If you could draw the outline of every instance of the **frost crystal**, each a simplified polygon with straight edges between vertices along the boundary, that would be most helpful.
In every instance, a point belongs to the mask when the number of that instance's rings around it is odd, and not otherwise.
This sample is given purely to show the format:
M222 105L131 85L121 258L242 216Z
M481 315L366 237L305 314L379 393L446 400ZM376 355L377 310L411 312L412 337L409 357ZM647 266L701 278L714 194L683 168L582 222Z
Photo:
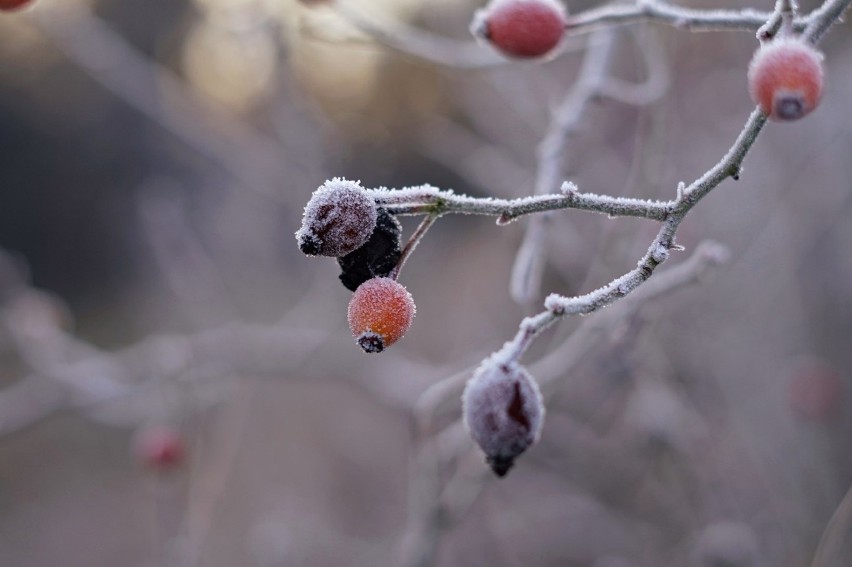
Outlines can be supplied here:
M462 397L464 421L472 437L486 455L486 461L498 477L505 476L518 457L538 440L543 425L544 409L542 397L537 384L525 369L514 362L502 363L495 355L483 362L468 382Z
M305 208L301 228L295 233L300 250L307 255L343 256L357 249L367 242L376 226L377 212L375 203L365 192L358 182L349 181L341 178L336 178L326 182L315 191Z

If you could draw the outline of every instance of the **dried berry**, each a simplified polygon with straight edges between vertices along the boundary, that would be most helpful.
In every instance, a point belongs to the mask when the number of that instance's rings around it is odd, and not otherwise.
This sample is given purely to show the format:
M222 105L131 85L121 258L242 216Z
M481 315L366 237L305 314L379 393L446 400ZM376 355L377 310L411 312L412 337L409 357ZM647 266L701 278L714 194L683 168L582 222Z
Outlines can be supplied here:
M339 277L344 286L351 291L355 291L364 282L375 277L384 277L389 275L401 257L402 249L400 244L402 231L399 221L384 209L379 208L376 225L372 234L365 244L356 250L337 259L342 271Z
M344 256L365 244L373 232L376 225L377 213L375 202L367 195L359 183L338 178L325 183L315 191L305 208L301 228L295 233L300 250L307 255Z
M142 429L138 432L134 441L134 452L137 458L145 465L155 471L164 472L176 469L184 462L186 454L186 447L182 436L178 431L166 426L153 426Z
M505 476L517 458L538 440L542 429L544 414L543 400L537 384L525 369L516 363L500 361L497 354L483 362L468 382L462 396L464 421L472 437L486 455L486 461L498 477Z
M565 32L567 21L567 14L563 5L558 0L492 0L485 8L477 12L471 26L472 33L489 44L508 57L521 58L536 58L545 56L553 52L560 42Z
M748 70L748 82L750 95L754 101L770 119L781 121L795 120L806 115L816 108L821 98L823 89L823 77L822 54L809 44L796 38L781 38L761 46L755 53Z
M354 337L365 352L378 353L399 340L408 330L415 314L415 306L412 296L401 284L391 278L379 277L368 280L360 285L353 295L348 308L348 321Z

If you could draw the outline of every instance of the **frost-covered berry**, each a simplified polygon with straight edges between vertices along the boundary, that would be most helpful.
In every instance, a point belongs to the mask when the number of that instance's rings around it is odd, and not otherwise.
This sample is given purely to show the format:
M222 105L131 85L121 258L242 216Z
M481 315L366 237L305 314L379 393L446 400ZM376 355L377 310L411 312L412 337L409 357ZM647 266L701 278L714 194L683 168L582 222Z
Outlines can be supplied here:
M550 54L559 44L565 32L567 21L567 13L564 6L557 0L492 0L487 6L476 13L471 26L471 32L478 38L486 42L506 56L516 58L538 58Z
M377 277L369 280L360 285L353 295L348 308L348 320L350 328L358 344L366 353L378 353L401 339L409 328L415 313L415 305L411 294L400 284L391 278Z
M821 98L823 89L823 75L822 54L809 44L796 38L782 38L763 45L755 53L748 69L748 83L750 95L753 100L769 118L778 121L786 121L798 119L806 115L816 108Z
M295 233L300 250L307 255L343 256L357 249L367 242L376 226L377 212L375 203L365 192L359 183L335 177L332 181L327 181L314 192L305 208L301 228Z
M401 239L402 229L398 220L384 209L379 207L375 229L366 243L356 250L337 259L341 269L340 280L347 289L354 291L364 282L374 277L383 277L389 275L400 259L402 251L400 243Z
M486 461L498 477L505 476L518 457L538 440L542 429L544 414L543 400L538 386L526 370L515 362L507 363L498 359L498 355L493 355L482 363L467 384L462 397L464 421L472 437L486 455Z
M154 471L165 472L177 469L183 464L186 456L186 447L182 435L177 431L167 426L150 426L142 429L137 433L133 443L134 454L141 463Z
M0 0L0 11L12 11L20 9L30 4L34 0Z

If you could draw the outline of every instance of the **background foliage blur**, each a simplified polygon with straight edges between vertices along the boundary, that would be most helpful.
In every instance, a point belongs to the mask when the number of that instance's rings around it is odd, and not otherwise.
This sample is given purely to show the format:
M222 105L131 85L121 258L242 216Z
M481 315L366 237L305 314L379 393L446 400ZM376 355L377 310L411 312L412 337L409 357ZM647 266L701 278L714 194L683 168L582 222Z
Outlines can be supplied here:
M417 250L401 278L416 300L419 313L407 338L379 357L367 357L353 344L345 323L346 293L332 261L301 257L292 238L308 195L331 175L359 179L368 187L430 184L476 195L521 196L532 192L535 151L552 107L578 72L580 53L542 64L512 64L474 72L440 68L385 50L325 6L306 7L291 0L38 0L35 10L0 18L0 247L26 260L34 286L58 297L66 327L100 348L119 349L151 335L195 333L237 321L264 324L286 321L289 343L280 345L284 370L264 377L236 375L211 393L198 385L146 399L147 407L133 419L95 420L85 411L61 411L0 439L0 564L17 566L60 565L391 565L406 518L411 407L427 385L477 362L511 337L526 308L512 304L506 288L524 222L496 228L490 218L443 218ZM846 391L852 365L851 160L852 43L845 23L826 39L827 90L821 107L803 122L768 126L747 159L741 181L723 183L686 221L678 237L688 251L706 237L727 243L734 258L709 281L652 304L587 355L550 406L542 441L504 481L489 483L464 520L441 540L439 565L617 565L685 565L723 549L755 560L733 565L807 565L826 522L850 484L852 416ZM585 191L661 199L717 162L752 109L744 74L756 41L750 33L694 34L648 25L663 41L673 85L659 101L640 109L605 100L592 106L568 146L565 175ZM554 216L543 292L582 293L633 267L655 232L653 223L568 211ZM364 0L352 4L370 14L466 41L474 1ZM182 474L154 479L129 456L133 429L149 418L177 422L190 440L191 461ZM620 34L614 63L619 77L642 79L641 59L629 34ZM27 370L7 342L0 341L0 388L14 384ZM536 348L544 353L578 324L567 320ZM727 0L715 7L771 7ZM571 1L571 12L595 4Z

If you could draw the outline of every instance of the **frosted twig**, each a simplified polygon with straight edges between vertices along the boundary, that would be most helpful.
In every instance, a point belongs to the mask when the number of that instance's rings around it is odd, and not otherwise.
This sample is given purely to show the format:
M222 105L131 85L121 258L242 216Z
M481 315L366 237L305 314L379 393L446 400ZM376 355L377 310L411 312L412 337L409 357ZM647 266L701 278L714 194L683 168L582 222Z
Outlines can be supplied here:
M558 320L568 315L587 314L602 308L629 294L649 278L657 267L667 259L671 250L676 248L675 235L680 223L697 202L728 177L738 177L743 160L765 123L767 118L756 108L752 113L733 145L719 162L693 183L679 191L679 196L644 256L639 260L637 267L600 288L585 295L570 297L552 294L545 301L545 311L523 320L515 338L504 346L500 353L507 360L517 361L538 335Z
M537 163L534 193L539 196L554 190L562 175L562 159L566 142L582 117L587 105L598 92L603 84L614 41L614 32L604 29L596 32L590 37L588 47L578 77L558 107L553 111L547 132L537 148ZM521 245L515 259L510 280L510 292L513 299L520 304L528 304L537 292L544 267L544 253L541 242L544 237L547 214L530 220Z
M457 420L436 435L431 435L433 413L446 399L459 399L464 382L458 374L447 378L425 392L417 404L417 425L415 434L425 436L419 439L411 468L410 503L408 524L401 543L401 565L422 567L433 564L438 540L443 532L460 519L491 476L481 464L475 471L463 470L461 463L446 483L441 481L447 467L470 449L470 440L461 421ZM537 377L555 379L569 375L564 371L575 364L595 345L600 334L611 329L646 303L697 281L710 269L725 260L727 252L726 248L714 242L706 242L699 245L691 257L677 266L662 273L655 281L612 309L585 320L570 337L565 348L558 349L559 368L549 362L552 355L546 355L539 364L533 365Z
M653 21L690 31L755 31L763 25L771 18L772 14L751 9L733 10L711 10L687 8L673 5L655 0L639 0L632 4L611 4L589 10L570 16L569 30L576 31L587 28L635 23L641 21ZM795 21L795 27L800 30L806 25L807 19Z
M393 190L385 189L368 189L367 193L380 205L396 215L442 214L453 213L496 216L498 224L507 224L521 216L553 210L574 209L593 211L612 216L628 216L660 221L665 220L675 201L657 201L609 196L578 192L571 183L563 184L563 194L540 195L514 199L480 198L457 194L428 185Z
M392 279L397 279L406 261L429 229L438 218L438 214L428 214L423 220L409 239L403 249L400 257L396 264L388 276Z
M808 24L804 32L804 37L809 41L814 44L818 43L831 26L838 21L849 6L852 0L826 0L820 7L812 12L811 16L808 20Z

